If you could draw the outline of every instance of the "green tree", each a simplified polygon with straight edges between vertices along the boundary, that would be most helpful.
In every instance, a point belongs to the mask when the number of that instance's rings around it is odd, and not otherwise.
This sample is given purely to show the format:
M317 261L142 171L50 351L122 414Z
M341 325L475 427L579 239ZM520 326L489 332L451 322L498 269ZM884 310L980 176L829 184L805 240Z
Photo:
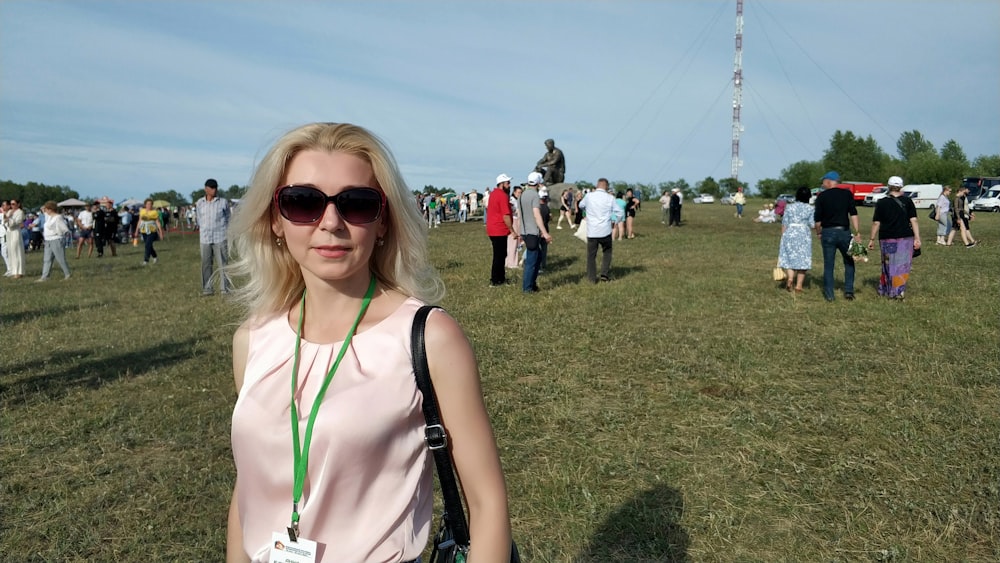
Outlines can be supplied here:
M961 179L963 168L956 167L956 163L943 160L936 152L930 152L926 151L912 155L910 159L906 164L906 173L905 178L907 184L917 184L932 183L957 185Z
M241 186L234 184L225 190L220 190L220 196L231 200L237 200L243 198L249 186ZM196 199L191 201L197 201Z
M825 151L823 161L825 168L839 172L842 179L851 180L870 180L880 177L885 163L888 157L871 135L863 139L850 131L844 132L837 130L831 139L829 150Z
M903 132L896 144L897 151L900 157L904 161L908 161L916 155L925 152L936 152L932 143L928 140L917 130Z
M777 196L785 191L785 183L781 179L763 179L758 181L757 186L757 192L766 199L775 199Z
M156 192L150 194L149 198L155 200L164 200L170 203L172 207L176 206L178 207L188 205L188 203L184 196L179 193L175 190L168 190L170 191Z
M46 202L51 200L57 202L71 198L79 198L79 194L75 191L66 186L57 185L53 186L30 181L22 185L9 180L1 180L0 185L0 199L6 200L17 199L22 203L23 208L33 210L39 208Z
M780 188L781 191L774 194L775 198L781 192L789 192L801 186L814 187L818 187L820 183L820 179L827 169L821 161L807 161L803 160L795 163L782 170L780 178L784 184Z
M962 169L963 174L969 167L968 159L964 151L958 143L958 142L953 139L949 139L942 147L940 153L941 160L960 164Z
M973 160L972 167L972 174L980 176L993 177L1000 176L1000 153L993 155L980 155Z
M718 195L720 190L719 183L713 178L710 175L701 181L696 185L695 190L698 194L705 193L707 194Z

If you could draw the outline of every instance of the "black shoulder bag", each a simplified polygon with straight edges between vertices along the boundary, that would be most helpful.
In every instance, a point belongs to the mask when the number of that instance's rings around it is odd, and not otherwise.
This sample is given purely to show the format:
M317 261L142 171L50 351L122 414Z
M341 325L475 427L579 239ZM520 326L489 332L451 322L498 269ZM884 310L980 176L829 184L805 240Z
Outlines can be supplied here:
M426 425L425 440L434 457L438 478L442 493L444 508L439 529L434 538L434 546L430 558L430 563L465 563L470 545L470 536L460 494L449 451L447 433L441 422L436 396L430 376L425 345L425 330L426 320L431 310L439 307L426 305L417 310L413 323L411 337L411 352L416 384L423 396L422 406ZM512 543L510 563L521 563L516 545Z

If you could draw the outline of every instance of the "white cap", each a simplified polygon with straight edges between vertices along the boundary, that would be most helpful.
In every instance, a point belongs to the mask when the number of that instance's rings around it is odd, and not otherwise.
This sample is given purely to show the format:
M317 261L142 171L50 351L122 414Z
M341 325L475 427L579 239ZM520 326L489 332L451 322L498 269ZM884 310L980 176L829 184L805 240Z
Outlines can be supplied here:
M544 189L539 190L539 197L541 198L545 198L549 196L549 194L548 189L542 188Z
M891 176L888 181L888 185L894 187L903 187L903 179L898 176Z
M528 174L527 180L527 184L533 186L541 184L543 180L543 176L537 172L533 172Z
M505 174L500 174L496 179L496 184L498 185L504 182L508 182L512 178Z

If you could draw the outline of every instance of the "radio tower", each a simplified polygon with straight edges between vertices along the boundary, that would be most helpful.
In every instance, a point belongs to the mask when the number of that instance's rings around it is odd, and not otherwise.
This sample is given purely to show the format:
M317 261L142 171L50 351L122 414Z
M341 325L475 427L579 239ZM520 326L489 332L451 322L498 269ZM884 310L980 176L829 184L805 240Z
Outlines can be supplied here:
M743 130L741 122L742 92L742 43L743 21L743 0L737 0L737 6L734 72L733 80L734 84L732 128L732 149L731 178L738 179L739 168L744 164L740 161L739 151L740 137Z

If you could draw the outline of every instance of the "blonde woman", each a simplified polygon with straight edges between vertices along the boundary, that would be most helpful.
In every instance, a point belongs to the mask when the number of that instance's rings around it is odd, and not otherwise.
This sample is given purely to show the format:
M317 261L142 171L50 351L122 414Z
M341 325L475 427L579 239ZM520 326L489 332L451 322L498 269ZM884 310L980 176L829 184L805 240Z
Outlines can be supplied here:
M299 537L319 542L317 562L413 561L420 556L430 532L433 488L431 463L424 440L424 421L410 357L410 330L416 309L443 296L442 281L429 265L426 228L387 146L367 130L348 124L315 123L297 128L282 136L262 159L229 229L237 260L228 268L246 283L235 292L248 317L234 335L234 375L238 396L233 414L232 444L237 476L229 515L227 561L267 561L274 541L288 542L287 527L297 527ZM430 314L426 329L428 361L451 451L471 513L472 561L509 561L510 531L505 486L496 445L482 397L476 359L460 325L441 311Z

